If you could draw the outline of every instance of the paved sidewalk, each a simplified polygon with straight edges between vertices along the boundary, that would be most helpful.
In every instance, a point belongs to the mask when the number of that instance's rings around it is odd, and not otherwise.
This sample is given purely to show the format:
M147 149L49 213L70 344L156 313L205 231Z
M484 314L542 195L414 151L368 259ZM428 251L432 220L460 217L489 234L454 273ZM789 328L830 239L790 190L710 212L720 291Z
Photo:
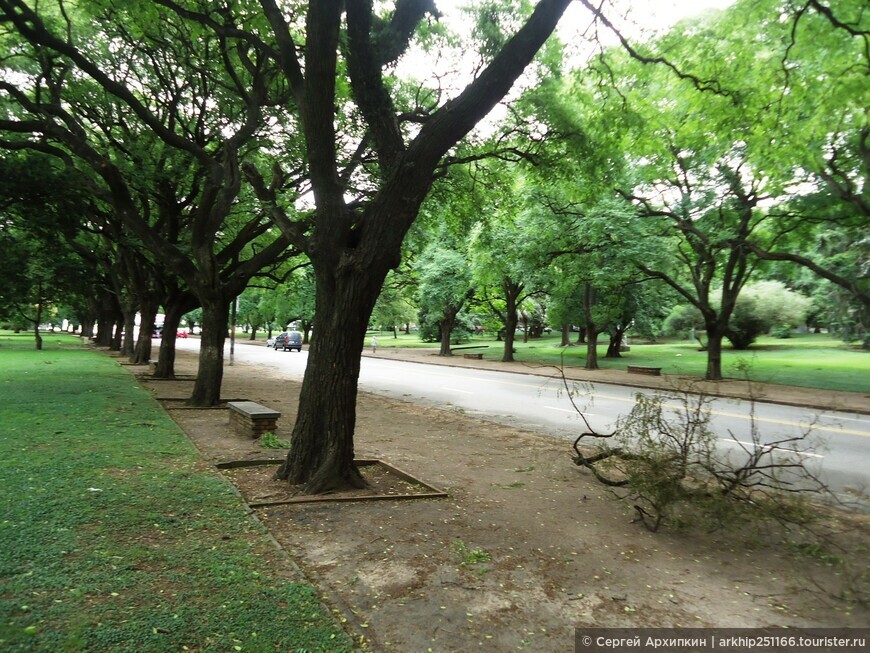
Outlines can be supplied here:
M782 385L757 383L750 384L743 380L731 379L715 382L704 381L694 377L675 375L667 375L659 377L631 374L626 371L607 369L591 371L580 368L566 368L565 377L570 380L659 389L672 389L678 385L690 382L712 395L748 399L753 396L758 401L814 408L824 411L837 411L870 414L870 393L831 391ZM414 362L548 376L558 376L561 372L555 367L520 362L506 363L495 360L466 359L461 355L439 357L437 349L397 348L386 348L380 347L375 355L368 349L363 352L363 356Z

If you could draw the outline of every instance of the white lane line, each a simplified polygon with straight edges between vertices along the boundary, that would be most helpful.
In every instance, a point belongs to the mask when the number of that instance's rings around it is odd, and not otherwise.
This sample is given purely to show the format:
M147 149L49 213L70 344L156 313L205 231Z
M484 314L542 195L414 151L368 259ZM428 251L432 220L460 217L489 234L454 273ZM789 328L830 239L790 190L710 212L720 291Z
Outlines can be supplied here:
M579 411L572 409L568 409L556 407L548 406L543 406L543 408L556 411L569 413L574 414L579 414L591 416L596 414L583 411Z
M723 438L722 442L738 444L746 447L755 448L759 447L763 449L770 450L774 449L785 452L794 454L805 457L810 457L823 458L826 456L818 454L798 451L773 445L766 445L766 444L741 441L734 439Z
M442 390L445 390L453 392L457 392L472 395L475 393L472 391L468 391L460 389L447 387L442 387Z

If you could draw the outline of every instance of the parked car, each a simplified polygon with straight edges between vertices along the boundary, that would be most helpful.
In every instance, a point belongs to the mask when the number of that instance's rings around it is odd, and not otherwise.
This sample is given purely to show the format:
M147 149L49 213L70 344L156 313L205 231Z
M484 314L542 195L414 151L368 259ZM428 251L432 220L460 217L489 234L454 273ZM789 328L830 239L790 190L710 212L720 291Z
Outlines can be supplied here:
M275 337L269 337L266 341L266 346L269 347L274 347L276 339Z
M274 347L275 350L281 349L284 351L291 351L295 350L301 352L302 348L302 333L297 331L282 332L275 338Z
M183 330L177 330L176 334L176 338L181 338L185 339L189 337L187 331Z

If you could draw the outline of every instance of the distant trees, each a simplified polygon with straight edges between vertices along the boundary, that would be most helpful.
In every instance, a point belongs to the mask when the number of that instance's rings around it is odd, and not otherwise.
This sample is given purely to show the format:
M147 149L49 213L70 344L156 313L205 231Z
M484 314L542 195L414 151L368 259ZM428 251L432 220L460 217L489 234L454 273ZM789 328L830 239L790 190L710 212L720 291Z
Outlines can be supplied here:
M420 318L421 332L430 324L440 344L439 356L451 356L451 339L460 312L474 293L471 271L465 253L440 245L433 245L422 255L418 265L419 278L418 295L418 304L420 308Z
M811 299L789 289L780 281L759 281L747 284L737 299L725 332L726 337L734 348L740 350L746 349L761 335L775 332L781 336L786 336L795 328L804 324L811 309ZM704 322L702 314L692 304L682 304L675 308L667 320L667 329L672 334L685 333L693 329L702 332ZM714 292L712 299L714 303L719 300Z
M38 326L46 322L54 322L54 314L62 305L82 307L95 294L99 278L76 253L76 241L82 237L76 222L67 220L70 215L82 220L88 207L85 198L57 164L43 156L19 152L0 159L0 281L0 317L15 325L27 326L33 330L36 349L43 348ZM89 317L80 315L85 323Z

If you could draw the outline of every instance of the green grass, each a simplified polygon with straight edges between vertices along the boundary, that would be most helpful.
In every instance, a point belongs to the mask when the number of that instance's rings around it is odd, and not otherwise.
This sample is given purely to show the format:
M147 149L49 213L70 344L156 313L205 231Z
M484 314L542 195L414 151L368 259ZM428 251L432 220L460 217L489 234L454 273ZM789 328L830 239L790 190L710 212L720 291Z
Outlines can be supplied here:
M870 392L870 352L851 347L826 334L802 334L788 339L762 338L747 351L735 351L726 346L723 352L723 376L730 378L744 378L737 366L748 365L750 378L754 381L840 391ZM625 369L627 365L661 367L664 374L676 374L703 378L706 370L707 354L698 350L698 345L689 341L665 341L655 344L643 344L631 339L631 350L618 359L605 359L606 335L599 347L599 366L604 369ZM567 348L560 347L560 334L554 334L524 343L519 336L515 344L517 361L558 366L581 367L585 364L586 345L573 345ZM437 348L437 343L423 343L416 334L400 334L395 340L389 332L378 333L378 348L419 347ZM474 337L458 346L488 345L488 349L474 350L483 353L484 359L501 360L504 344L490 337Z
M259 651L351 651L352 643L308 584L289 582L275 567L282 562L259 525L246 514L235 492L213 469L199 461L190 442L141 386L113 360L80 347L76 338L48 334L43 352L34 351L32 336L0 333L0 649L4 651L70 652Z

